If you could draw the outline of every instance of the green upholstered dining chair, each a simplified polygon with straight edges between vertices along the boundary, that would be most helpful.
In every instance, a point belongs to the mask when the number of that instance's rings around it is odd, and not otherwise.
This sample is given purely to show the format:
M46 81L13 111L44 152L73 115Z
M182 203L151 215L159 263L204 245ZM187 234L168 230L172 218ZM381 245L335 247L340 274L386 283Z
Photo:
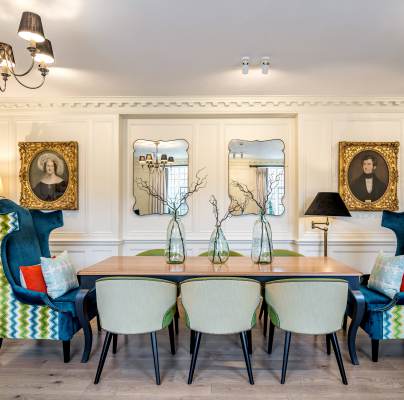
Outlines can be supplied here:
M128 277L111 277L98 279L96 283L96 293L98 310L102 329L107 330L95 378L94 384L98 384L113 335L124 334L122 335L150 333L153 353L156 384L160 385L160 376L156 331L169 327L171 353L175 355L173 320L176 308L177 294L177 285L173 282L152 278Z
M149 249L137 254L136 256L164 256L165 254L165 250L163 249ZM179 315L178 306L174 317L175 329L176 334L178 334L179 330ZM116 348L116 337L114 337L114 348Z
M270 319L270 330L268 342L268 353L271 353L275 326L285 331L285 339L281 383L285 382L291 336L292 333L319 335L326 335L327 341L331 341L343 383L348 384L344 368L336 332L342 328L343 320L347 304L348 292L348 284L345 280L335 279L307 278L309 279L287 279L268 282L265 286L265 297L268 308L268 312Z
M227 277L217 278L192 278L181 283L181 300L186 313L186 323L191 332L191 340L192 356L188 380L188 384L192 383L198 353L202 334L232 334L239 333L250 384L254 384L248 345L248 337L247 332L253 328L256 322L256 310L261 300L260 291L260 283L252 279Z
M273 257L302 257L303 255L297 252L291 250L285 249L274 249L273 252ZM263 333L264 337L266 337L268 324L268 316L266 312L265 311L266 307L265 303L264 288L263 291L263 302L262 302L259 314L259 318L261 321L262 316L264 316L263 329Z
M239 257L244 256L241 253L234 251L231 250L229 253L230 257ZM208 256L208 252L206 252L208 251L204 252L200 254L198 255L202 257L206 257Z
M136 256L164 256L165 250L163 249L150 249L137 254Z

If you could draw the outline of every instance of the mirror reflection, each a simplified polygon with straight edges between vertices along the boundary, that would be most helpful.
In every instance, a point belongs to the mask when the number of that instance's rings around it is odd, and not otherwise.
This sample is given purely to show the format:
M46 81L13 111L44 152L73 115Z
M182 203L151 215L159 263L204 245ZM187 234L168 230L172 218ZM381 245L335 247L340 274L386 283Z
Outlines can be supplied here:
M240 202L245 198L238 188L233 186L231 181L236 181L248 187L259 202L270 192L266 206L267 214L272 215L283 215L285 208L282 202L285 192L285 168L284 145L283 141L279 139L264 141L255 140L251 141L235 139L230 141L229 146L228 162L229 180L229 196L235 198ZM257 206L253 201L249 201L243 213L244 214L258 214L259 210Z
M188 141L181 139L168 141L136 140L134 144L133 175L133 183L135 202L132 210L138 215L163 214L168 214L169 210L162 200L155 198L138 188L136 181L139 178L147 182L161 198L169 201L174 199L187 191L188 185ZM179 215L183 215L187 213L188 209L187 205L183 204L180 208Z

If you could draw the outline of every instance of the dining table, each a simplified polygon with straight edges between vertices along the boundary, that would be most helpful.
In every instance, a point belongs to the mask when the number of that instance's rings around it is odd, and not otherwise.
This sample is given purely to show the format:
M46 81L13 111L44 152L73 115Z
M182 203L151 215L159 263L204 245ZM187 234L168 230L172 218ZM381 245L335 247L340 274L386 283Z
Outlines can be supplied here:
M365 305L363 296L359 289L362 273L354 268L330 257L316 256L294 257L274 257L271 263L265 264L256 264L248 257L231 257L223 264L212 264L207 256L188 256L182 264L168 264L165 257L157 256L113 256L78 271L78 277L83 295L90 290L95 290L95 283L99 278L118 276L151 277L165 279L179 283L187 279L205 277L239 277L250 278L263 282L289 278L336 278L345 280L348 284L348 303L351 308L351 321L348 331L348 348L351 361L355 365L359 364L355 346L356 334L362 320L365 309ZM92 338L91 326L84 315L78 315L82 324L86 342L91 348Z

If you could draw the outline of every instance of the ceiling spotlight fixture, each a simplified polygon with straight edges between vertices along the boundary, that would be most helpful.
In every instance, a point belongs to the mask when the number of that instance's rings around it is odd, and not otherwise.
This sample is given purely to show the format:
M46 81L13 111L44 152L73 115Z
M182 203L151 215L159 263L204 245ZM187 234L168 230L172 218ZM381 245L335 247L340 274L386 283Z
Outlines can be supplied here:
M262 57L261 61L261 65L262 73L266 75L267 74L268 74L270 64L269 61L269 57L265 56L267 57Z
M242 74L247 75L249 71L249 66L250 58L248 57L243 57L242 60Z
M49 71L48 64L54 63L54 57L51 42L45 38L40 16L34 13L25 11L22 15L18 31L18 35L29 42L27 49L31 55L32 61L30 67L23 73L16 73L14 69L15 65L13 50L11 44L0 42L0 74L4 84L2 88L0 84L0 91L5 92L8 78L12 75L16 80L20 84L26 88L31 89L37 89L42 86ZM42 77L42 82L35 86L28 86L19 79L31 72L36 62L38 63L38 69Z

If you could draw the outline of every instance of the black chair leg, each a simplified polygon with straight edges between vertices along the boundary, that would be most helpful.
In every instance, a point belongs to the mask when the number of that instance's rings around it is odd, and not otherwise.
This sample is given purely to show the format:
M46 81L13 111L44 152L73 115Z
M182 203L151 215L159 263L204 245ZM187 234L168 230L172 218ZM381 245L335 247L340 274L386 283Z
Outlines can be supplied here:
M248 348L248 351L251 356L252 352L252 330L250 330L246 332Z
M179 314L178 305L176 305L176 310L174 316L175 330L175 332L178 336L179 330Z
M3 339L4 338L0 338L0 349L2 347Z
M265 310L265 300L263 300L261 304L259 315L259 316L260 321L262 317Z
M118 334L113 334L113 342L112 353L115 354L117 353L117 348Z
M249 382L252 386L254 383L251 362L248 349L248 343L247 332L240 332L240 338L241 340L243 353L245 361L248 374Z
M101 375L107 355L110 345L113 334L111 332L107 332L105 337L102 351L97 369L96 376L94 382L94 384L98 384L100 380Z
M193 352L195 345L195 331L191 330L190 333L190 354L193 354Z
M70 340L66 341L63 341L63 353L64 363L69 363L70 361Z
M371 341L372 353L372 361L374 362L378 362L379 346L379 340L372 339Z
M159 366L158 349L156 332L152 332L151 335L151 339L153 354L154 363L155 373L156 384L159 385L160 385L160 375Z
M169 325L168 327L169 333L170 344L171 354L174 355L175 355L176 351L175 346L174 329L174 327L173 320Z
M101 332L101 327L99 315L98 313L96 317L97 324L97 328L98 332Z
M332 335L328 334L326 336L326 347L327 355L330 355L331 353L331 336Z
M343 384L346 385L348 384L346 376L342 358L338 341L336 333L335 332L331 334L331 341L333 348L337 361Z
M275 326L270 319L269 325L270 323L269 328L268 345L267 351L269 355L270 354L272 353L273 344L273 340L274 336Z
M284 351L283 358L282 371L281 380L281 384L284 384L285 382L287 368L289 352L291 339L291 332L287 332L286 330L285 334Z
M268 319L268 314L265 310L264 315L263 330L263 334L265 338L267 333Z
M200 332L193 332L195 333L195 337L194 342L195 340L194 348L193 348L191 361L189 375L188 380L188 384L192 384L195 367L198 354L199 350L202 333Z
M345 332L347 328L347 320L348 316L346 312L344 315L342 328Z

